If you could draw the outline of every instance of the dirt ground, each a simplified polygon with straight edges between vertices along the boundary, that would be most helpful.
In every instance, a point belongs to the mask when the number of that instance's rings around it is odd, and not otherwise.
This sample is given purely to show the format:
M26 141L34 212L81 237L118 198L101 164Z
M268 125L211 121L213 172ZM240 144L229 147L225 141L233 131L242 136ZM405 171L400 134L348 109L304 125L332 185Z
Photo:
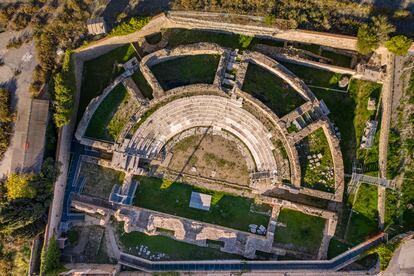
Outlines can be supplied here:
M237 147L236 142L230 141L220 136L214 135L194 135L186 138L177 143L172 150L173 156L167 168L177 171L181 171L188 174L211 178L241 185L248 185L249 175L246 163L242 154Z
M88 195L105 199L108 199L114 184L122 184L125 173L114 170L100 166L96 164L86 162L82 162L80 172L80 176L86 177L86 182L82 191L82 194Z

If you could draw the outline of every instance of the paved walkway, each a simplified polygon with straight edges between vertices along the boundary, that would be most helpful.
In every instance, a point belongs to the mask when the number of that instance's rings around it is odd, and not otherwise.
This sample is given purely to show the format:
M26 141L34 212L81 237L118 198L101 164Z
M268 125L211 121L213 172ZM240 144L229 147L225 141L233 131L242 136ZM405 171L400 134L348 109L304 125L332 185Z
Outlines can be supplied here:
M330 260L320 261L256 261L234 260L191 261L150 261L142 258L127 254L122 252L120 258L119 263L129 267L142 270L146 272L190 272L240 272L244 271L257 272L274 272L281 271L285 272L296 271L303 271L304 273L315 272L323 273L331 271L337 271L358 259L361 254L368 249L379 244L382 240L384 235L382 233Z

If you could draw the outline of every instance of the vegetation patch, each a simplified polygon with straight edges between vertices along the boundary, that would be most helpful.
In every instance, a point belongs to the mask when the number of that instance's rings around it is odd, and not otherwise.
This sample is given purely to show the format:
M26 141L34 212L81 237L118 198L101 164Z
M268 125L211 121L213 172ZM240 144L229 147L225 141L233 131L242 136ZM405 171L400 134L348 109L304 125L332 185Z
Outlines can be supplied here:
M140 183L137 190L134 203L137 206L174 215L236 229L243 231L248 231L250 224L263 225L267 227L269 219L269 215L253 213L250 209L255 204L253 199L245 198L221 192L204 189L202 188L168 180L150 177L138 176L137 179ZM206 211L195 209L189 207L190 199L192 191L199 192L212 195L212 200L210 210ZM270 210L270 206L267 206L267 210Z
M300 144L298 144L299 160L301 165L302 177L302 185L310 188L324 191L333 192L335 187L333 163L332 156L328 141L322 128L320 128L304 138Z
M191 56L185 56L166 61L155 65L150 68L153 73L164 90L172 89L181 86L199 83L213 84L220 59L220 55L193 55Z
M276 113L280 117L284 116L306 102L305 101L296 90L293 89L290 85L274 74L265 69L260 66L250 63L248 67L243 85L242 90L252 95L260 100Z
M312 91L314 91L313 86L321 87L346 91L346 88L339 87L338 82L341 78L346 76L340 75L342 74L335 73L325 70L313 68L302 65L295 64L287 62L279 62L301 79L307 84L311 86Z
M121 185L125 176L123 172L118 171L100 166L96 164L87 162L82 162L80 171L79 175L85 177L85 183L82 191L80 192L83 194L104 199L108 199L114 185L116 184Z
M128 103L129 97L128 93L126 89L122 84L118 84L106 97L101 103L96 110L91 119L85 133L85 136L102 140L115 141L121 130L128 120L127 114L121 118L116 118L115 116L118 110L119 110Z
M14 117L14 115L11 109L10 102L10 94L8 90L4 88L0 88L0 160L2 159L9 145L10 133L11 135L12 129L11 122L13 121Z
M156 236L150 236L140 232L135 232L125 233L122 224L120 224L118 234L119 232L121 245L128 253L148 259L160 256L160 260L204 260L227 259L238 259L241 257L239 256L222 252L219 249L207 247L202 247L174 240L168 237L158 235ZM140 248L145 248L145 252L151 252L147 255L142 249L140 255Z
M352 208L351 218L350 219L348 231L346 234L346 239L350 244L355 245L364 241L372 234L376 232L378 228L378 190L377 186L373 185L365 184L361 184L355 199L355 203Z
M317 252L323 237L323 231L325 226L326 220L322 218L305 214L299 211L283 208L280 212L277 220L279 224L283 224L284 226L278 225L275 232L274 243L281 244L289 248L302 250L313 254Z
M337 126L341 135L340 145L343 156L345 171L349 173L352 171L352 163L357 157L357 149L361 139L364 126L366 121L372 118L375 118L375 111L367 111L367 106L368 98L371 97L375 98L378 104L381 89L381 85L368 81L352 80L349 86L349 93L343 93L311 88L317 98L324 101L328 107L330 111L329 117L333 123ZM369 159L375 160L377 141L374 142L374 149L370 150L372 158ZM371 166L372 171L378 170L378 166ZM364 156L360 155L362 160L365 160Z
M351 248L350 247L350 246L344 242L334 237L330 240L328 251L328 259L332 259L341 254Z
M391 129L389 133L388 142L387 163L387 178L391 179L395 178L398 174L401 166L401 150L402 148L401 139L400 135L396 129Z
M76 92L76 82L71 59L71 50L66 50L64 57L61 72L54 75L53 82L54 98L55 102L54 104L55 112L53 116L54 121L56 126L59 128L68 123L72 114L73 104L73 99Z
M145 97L150 100L154 99L153 98L153 91L151 87L143 75L139 68L138 68L131 77L133 77L132 78L143 95Z
M154 33L149 35L145 37L146 42L152 45L154 45L160 42L161 41L163 36L161 32L156 32L158 33Z
M327 50L322 50L321 55L322 56L331 59L333 65L348 68L352 67L351 66L352 57L349 55L342 54L335 52Z
M400 243L398 242L393 242L395 243L382 244L378 246L367 251L365 255L376 254L378 255L380 263L380 270L383 271L387 268L395 250L399 247Z
M143 28L143 27L149 23L150 19L149 17L133 17L127 22L122 23L114 28L112 30L109 34L109 36L120 36L125 35L136 32Z
M92 99L100 95L103 91L118 75L122 73L124 69L120 65L120 63L124 63L135 56L136 56L135 50L131 44L127 44L96 58L85 62L83 70L83 75L79 105L78 116L77 121L81 119L85 109Z

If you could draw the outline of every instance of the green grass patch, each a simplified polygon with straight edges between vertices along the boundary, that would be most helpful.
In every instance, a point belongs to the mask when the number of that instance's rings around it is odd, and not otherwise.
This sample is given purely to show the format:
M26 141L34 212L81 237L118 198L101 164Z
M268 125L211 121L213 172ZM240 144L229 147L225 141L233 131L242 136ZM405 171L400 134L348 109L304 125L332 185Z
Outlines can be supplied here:
M122 84L119 84L113 89L101 103L93 115L86 130L85 135L88 137L104 140L111 141L115 141L119 133L122 129L124 124L119 125L110 125L111 120L117 110L118 106L122 103L127 100L128 96L128 92Z
M296 90L293 89L290 85L274 74L265 69L260 66L250 63L248 67L243 85L242 90L252 95L260 100L276 113L280 117L284 116L306 102L305 101Z
M391 179L395 178L398 174L401 166L401 148L402 148L400 135L397 130L393 129L391 129L389 135L388 142L387 163L387 178Z
M224 193L200 188L182 183L162 179L140 176L136 178L140 183L136 193L134 204L141 207L170 214L236 229L247 232L249 224L263 225L267 227L270 216L250 212L251 205L254 205L254 200ZM189 207L190 199L192 191L200 192L212 195L211 206L209 211L200 210ZM271 206L267 206L269 211Z
M402 193L400 201L400 210L399 211L401 215L402 219L402 226L405 231L414 231L414 207L413 209L414 203L414 171L406 169L408 170L405 172L401 191Z
M313 68L302 65L295 64L287 62L279 62L282 64L300 78L307 84L310 85L323 87L341 90L346 90L346 88L339 88L337 81L343 76L341 75L338 79L338 73L336 73L325 70ZM315 89L311 88L312 92Z
M112 29L108 36L120 36L125 35L136 32L143 28L146 24L148 24L151 18L149 17L132 17L128 22L124 22Z
M395 221L398 214L398 207L397 209L398 201L398 192L390 189L386 189L385 209L385 219L384 217L385 227L392 224Z
M242 258L239 256L222 252L219 249L207 247L201 247L194 245L174 240L168 237L162 236L150 236L140 232L125 233L121 228L120 233L120 242L127 252L141 257L148 258L145 254L138 255L140 245L146 246L153 255L163 253L167 255L162 260L208 260L221 259L219 260L228 259L238 259ZM138 251L136 248L138 245Z
M153 91L151 87L143 75L139 68L133 73L132 78L141 92L147 99L152 100L153 98Z
M320 89L312 88L312 90L317 98L324 101L331 112L329 117L339 129L342 138L340 144L344 162L345 172L351 172L353 159L354 161L357 157L357 148L359 145L362 135L363 129L367 120L375 117L375 112L367 110L368 97L375 97L378 103L381 86L382 85L366 81L356 80L352 80L349 89L349 93L344 93L328 91ZM375 160L376 156L376 145L371 151L370 156L367 156L365 163L371 162L368 160ZM360 157L364 161L366 157L361 154ZM374 171L378 169L378 166L373 166Z
M181 86L199 83L213 84L220 59L220 55L194 55L192 56L185 56L166 61L155 65L150 68L164 90L167 90Z
M78 121L80 120L87 106L92 99L101 94L104 89L120 74L123 72L122 66L115 66L119 63L124 63L136 55L134 49L131 44L126 44L94 59L84 62L83 75L79 104L78 117Z
M298 148L299 156L299 160L301 165L302 175L302 185L310 188L329 192L333 192L335 187L334 176L329 174L333 169L333 163L332 156L328 142L322 127L309 135L302 140L301 147ZM315 155L322 154L322 158L318 161L321 164L318 166L312 164L308 158L309 155Z
M322 218L305 214L301 212L285 208L280 211L277 221L286 225L286 227L277 225L275 233L274 240L277 243L281 243L291 245L298 249L306 251L310 253L316 253L318 250L323 237L323 230L325 226L326 220Z
M327 254L328 259L330 259L334 258L339 255L348 250L350 247L349 245L333 237L330 241L328 251L328 256Z
M396 243L382 244L380 245L367 251L366 255L375 254L377 254L379 258L380 264L380 270L383 271L387 268L395 250L399 247L400 243L401 242L394 242Z
M338 66L348 68L350 68L352 59L352 57L347 55L337 53L332 51L324 50L323 50L321 54L321 56L331 59L333 63L331 64Z
M355 245L366 240L370 235L375 233L378 229L378 189L376 185L361 184L353 208L352 215L350 223L348 230L347 236L347 240L350 244Z

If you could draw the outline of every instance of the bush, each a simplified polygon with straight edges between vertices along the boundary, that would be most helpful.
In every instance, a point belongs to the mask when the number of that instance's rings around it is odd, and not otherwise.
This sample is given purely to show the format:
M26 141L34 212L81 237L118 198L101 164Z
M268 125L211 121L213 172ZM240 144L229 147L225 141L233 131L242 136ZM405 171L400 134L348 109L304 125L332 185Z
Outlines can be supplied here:
M385 43L385 47L391 52L401 56L406 55L413 41L413 40L407 37L402 35L398 35L393 37Z
M71 56L71 51L67 50L64 57L61 72L56 74L53 79L54 81L54 98L55 102L54 107L55 107L54 122L58 128L62 127L69 122L73 106L73 98L76 91L74 73L72 69Z
M244 35L240 35L239 38L239 42L243 48L248 48L253 39L253 37L251 36Z
M383 271L387 268L390 261L393 255L394 251L398 248L399 244L399 242L394 242L396 243L384 244L380 245L374 248L369 250L366 255L373 254L378 254L380 262L380 267L381 271Z
M116 27L110 32L109 36L120 36L129 34L138 31L144 27L145 25L149 23L150 19L150 17L133 17L127 22L125 22L121 24Z

